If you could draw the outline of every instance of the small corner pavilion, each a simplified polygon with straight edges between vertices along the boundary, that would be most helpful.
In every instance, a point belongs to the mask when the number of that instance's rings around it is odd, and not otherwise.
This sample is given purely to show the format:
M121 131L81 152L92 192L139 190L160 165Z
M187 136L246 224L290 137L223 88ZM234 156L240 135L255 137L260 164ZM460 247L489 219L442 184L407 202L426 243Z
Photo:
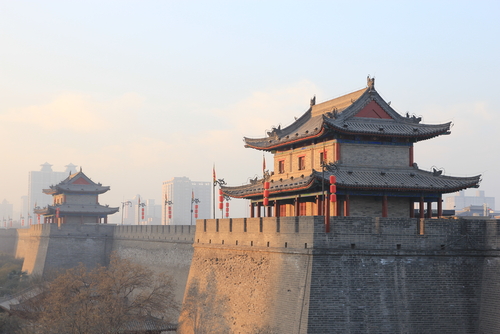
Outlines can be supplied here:
M70 223L76 224L95 223L102 223L107 224L107 216L118 212L119 208L115 208L99 204L98 195L107 192L110 188L99 183L95 183L80 170L78 173L71 174L64 180L48 189L42 190L45 194L53 196L53 205L49 205L44 208L35 208L34 212L35 214L44 216L44 223L57 223L58 225Z

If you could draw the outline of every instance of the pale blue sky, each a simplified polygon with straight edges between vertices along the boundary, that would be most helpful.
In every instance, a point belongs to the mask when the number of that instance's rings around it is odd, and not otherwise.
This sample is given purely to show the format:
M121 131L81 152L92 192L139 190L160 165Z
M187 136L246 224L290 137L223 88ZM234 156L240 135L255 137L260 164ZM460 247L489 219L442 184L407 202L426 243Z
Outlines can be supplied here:
M425 123L455 122L451 135L416 144L415 159L421 168L444 167L447 174L461 176L483 173L482 191L500 201L499 112L500 99L497 89L500 76L500 3L496 1L110 1L0 1L0 132L2 136L2 162L0 166L0 196L17 205L21 196L27 194L28 173L47 161L60 172L69 161L82 167L91 178L112 187L101 202L118 207L120 200L138 195L160 200L161 182L176 176L187 176L194 180L210 180L212 164L216 163L218 175L232 185L242 184L261 171L261 152L243 148L242 136L261 136L274 125L287 125L307 109L310 97L316 94L318 102L364 87L368 73L376 78L376 88L397 111L422 115Z

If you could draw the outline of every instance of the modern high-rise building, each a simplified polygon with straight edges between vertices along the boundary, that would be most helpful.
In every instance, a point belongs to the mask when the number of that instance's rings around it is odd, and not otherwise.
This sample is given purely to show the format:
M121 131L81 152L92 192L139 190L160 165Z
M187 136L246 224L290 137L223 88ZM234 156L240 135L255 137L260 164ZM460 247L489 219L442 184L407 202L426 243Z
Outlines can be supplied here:
M13 204L9 203L5 198L1 203L0 201L0 219L3 219L8 220L9 218L12 219L13 217Z
M163 210L162 215L162 225L186 225L195 224L196 217L195 216L196 205L198 205L198 219L206 219L210 218L211 194L212 186L212 182L206 182L192 181L187 177L175 177L170 180L163 182L162 189L163 201L162 206ZM169 208L170 206L171 217L169 217Z
M457 193L451 194L453 196L444 197L445 205L445 209L458 211L462 210L467 207L472 206L485 206L492 210L495 210L495 197L485 197L485 191L477 190L475 196L466 196L464 190Z
M32 215L35 206L42 208L52 203L52 198L43 193L43 189L47 189L52 185L56 185L70 175L76 173L76 165L70 164L66 165L66 170L63 172L56 172L52 170L52 165L46 162L47 163L42 164L40 171L29 171L28 196L28 213L22 213Z

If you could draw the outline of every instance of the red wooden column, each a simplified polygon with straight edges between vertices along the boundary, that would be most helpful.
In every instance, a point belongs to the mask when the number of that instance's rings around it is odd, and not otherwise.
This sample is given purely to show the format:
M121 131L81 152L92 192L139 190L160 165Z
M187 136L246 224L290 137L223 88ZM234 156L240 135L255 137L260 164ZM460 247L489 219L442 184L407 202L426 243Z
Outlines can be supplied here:
M410 146L409 151L409 166L412 167L414 162L414 151L413 146L414 145Z
M383 195L382 200L382 217L387 217L388 215L388 202L387 195Z
M427 213L426 218L430 219L431 217L432 219L432 203L433 202L429 201L427 203Z
M414 216L414 202L412 198L410 198L409 201L409 208L410 212L409 214L410 218L414 218L415 214Z
M300 208L299 208L300 206L299 199L297 196L295 199L294 211L295 211L294 215L297 216L299 216L299 212Z
M269 217L272 217L272 212L273 206L268 206L266 207L267 211L267 215L265 216Z
M316 198L316 206L317 212L315 213L319 216L323 215L322 214L322 205L323 205L321 197L322 197L321 195L317 195Z
M342 202L338 197L337 200L335 207L335 216L340 217L342 214L341 210L342 204Z
M262 212L261 208L262 204L261 203L257 203L257 213L256 217L260 218L261 216L261 210Z
M344 216L348 217L349 215L350 217L350 197L348 193L344 202Z
M280 217L280 209L278 200L275 200L274 203L274 217Z
M254 209L254 203L250 203L250 217L253 218L254 218L255 214Z
M420 197L419 206L419 218L424 218L424 200L423 196Z
M438 209L437 207L437 211L438 210L437 214L437 218L441 218L442 216L442 196L439 196L437 204Z

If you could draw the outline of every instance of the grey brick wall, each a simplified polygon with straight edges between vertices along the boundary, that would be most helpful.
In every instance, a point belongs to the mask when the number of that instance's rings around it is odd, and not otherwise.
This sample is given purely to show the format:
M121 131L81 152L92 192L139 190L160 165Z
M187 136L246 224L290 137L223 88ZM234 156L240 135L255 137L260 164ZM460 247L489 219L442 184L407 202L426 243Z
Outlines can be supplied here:
M341 159L342 163L351 165L372 166L392 167L397 166L409 166L409 146L385 145L361 144L341 143Z

